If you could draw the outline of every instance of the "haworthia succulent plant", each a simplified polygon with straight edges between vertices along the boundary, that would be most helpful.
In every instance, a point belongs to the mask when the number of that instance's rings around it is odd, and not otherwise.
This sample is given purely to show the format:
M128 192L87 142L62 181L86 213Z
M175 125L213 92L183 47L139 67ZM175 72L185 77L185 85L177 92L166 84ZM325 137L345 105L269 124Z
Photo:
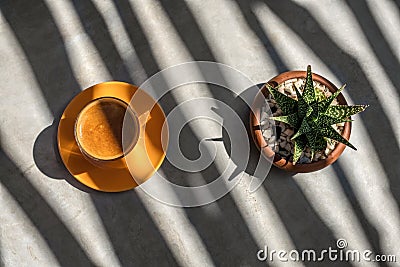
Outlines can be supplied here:
M312 155L317 151L324 150L327 145L327 139L338 141L356 150L356 148L347 140L340 135L331 125L340 123L350 121L350 116L363 111L367 108L367 105L356 105L352 106L344 105L331 105L333 101L340 93L345 88L344 84L338 91L327 97L314 87L312 77L311 66L308 65L306 79L302 89L302 93L294 86L297 96L297 100L279 92L276 88L266 84L269 91L282 111L284 115L270 118L274 120L283 122L290 125L295 129L295 134L291 137L294 144L294 148L293 163L295 164L300 158L302 153L306 147L310 147Z

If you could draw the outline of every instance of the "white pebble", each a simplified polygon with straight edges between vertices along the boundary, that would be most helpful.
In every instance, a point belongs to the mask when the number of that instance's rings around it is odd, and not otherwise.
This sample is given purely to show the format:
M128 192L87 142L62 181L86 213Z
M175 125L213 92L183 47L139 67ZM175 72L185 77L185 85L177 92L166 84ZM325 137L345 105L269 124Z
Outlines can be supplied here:
M315 152L314 159L314 160L318 160L322 155L321 152L317 152L316 154Z
M263 132L263 136L267 138L270 138L272 135L272 129L267 129Z
M300 78L296 83L295 81L295 85L299 91L301 89L304 83L304 80L300 80Z
M267 119L268 118L268 114L264 111L262 112L261 112L260 116L260 120L263 121Z

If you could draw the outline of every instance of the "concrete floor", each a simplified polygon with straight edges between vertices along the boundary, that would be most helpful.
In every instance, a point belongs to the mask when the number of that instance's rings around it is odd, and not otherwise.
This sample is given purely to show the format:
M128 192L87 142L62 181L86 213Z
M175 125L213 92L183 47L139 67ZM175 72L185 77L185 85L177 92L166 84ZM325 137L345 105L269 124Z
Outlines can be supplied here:
M395 254L400 262L400 173L399 161L400 126L399 115L400 62L400 21L398 1L274 1L252 0L159 1L41 0L35 1L5 0L0 2L0 93L0 145L0 266L259 266L267 263L258 261L256 252L265 246L274 250L311 249L320 250L335 246L337 238L346 238L350 249L370 249L376 253ZM248 179L243 179L232 192L214 203L198 208L175 208L160 203L139 190L115 194L95 192L79 184L66 172L53 149L57 119L70 99L86 87L106 80L120 80L139 85L156 72L169 66L193 60L205 60L225 63L243 72L256 83L262 83L284 70L303 69L310 63L315 72L325 76L337 85L347 83L345 95L352 103L369 104L369 109L355 118L351 139L358 151L347 149L335 165L314 173L292 175L273 168L260 189L253 194L247 192ZM187 180L211 180L216 174L209 170L193 174L177 171L166 161L161 169L171 180L183 182ZM175 90L160 102L167 111L181 102L193 98L200 87L191 87L186 90ZM183 149L188 153L198 153L192 131L197 132L199 123L184 131ZM348 266L375 266L379 264L362 262L327 262L323 265ZM284 263L276 260L267 264L273 266L314 265L310 263ZM218 98L222 91L212 87L205 95ZM246 119L248 110L240 110L240 116Z

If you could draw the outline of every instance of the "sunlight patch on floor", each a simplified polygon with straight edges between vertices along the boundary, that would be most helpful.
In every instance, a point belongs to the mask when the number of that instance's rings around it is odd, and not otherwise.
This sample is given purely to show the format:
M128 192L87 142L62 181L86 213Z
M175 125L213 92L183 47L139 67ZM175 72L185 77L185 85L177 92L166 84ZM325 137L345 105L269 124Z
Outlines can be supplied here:
M73 73L83 89L100 81L112 80L112 78L101 59L98 51L90 38L85 32L81 21L73 5L70 1L51 1L47 0L46 3L54 19L56 25L63 39Z

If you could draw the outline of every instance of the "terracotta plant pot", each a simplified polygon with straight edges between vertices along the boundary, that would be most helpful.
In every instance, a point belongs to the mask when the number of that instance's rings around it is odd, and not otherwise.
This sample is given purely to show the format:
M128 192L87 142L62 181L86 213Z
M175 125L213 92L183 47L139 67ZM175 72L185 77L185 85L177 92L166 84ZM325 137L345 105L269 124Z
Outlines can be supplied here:
M309 163L302 164L298 163L294 165L288 160L282 157L269 148L262 134L259 119L262 105L265 103L265 98L269 93L265 85L264 85L255 97L252 107L252 111L250 115L250 130L257 146L264 155L268 158L273 158L273 164L277 167L290 172L300 173L317 171L335 162L345 149L346 145L338 143L332 152L324 159ZM299 78L306 78L306 71L291 71L280 74L267 82L272 86L276 86L287 80ZM313 73L312 76L313 80L325 85L332 93L338 90L338 88L328 80L321 76ZM342 136L348 140L351 132L351 122L346 122L343 131ZM338 103L341 105L348 105L343 95L340 93L337 98Z

